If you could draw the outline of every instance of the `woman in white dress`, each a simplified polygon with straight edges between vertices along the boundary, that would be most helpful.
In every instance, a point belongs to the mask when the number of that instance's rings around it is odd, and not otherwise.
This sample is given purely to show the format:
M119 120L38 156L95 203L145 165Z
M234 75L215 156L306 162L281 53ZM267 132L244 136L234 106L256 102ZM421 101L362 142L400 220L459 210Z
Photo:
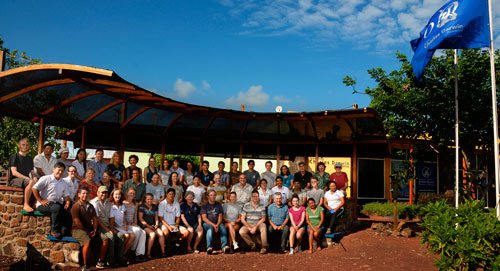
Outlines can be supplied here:
M137 261L144 261L145 259L146 232L138 226L137 211L138 213L138 204L134 201L136 194L136 190L133 188L129 188L126 193L126 200L123 201L126 210L124 219L128 226L128 231L133 233L135 236L135 238L131 248L133 250L135 250L136 258Z
M125 238L124 243L124 248L123 255L125 255L131 247L134 241L135 237L134 233L128 231L128 226L124 218L126 209L123 203L124 198L121 189L115 189L111 192L110 201L112 205L110 212L110 226L120 232L124 234Z

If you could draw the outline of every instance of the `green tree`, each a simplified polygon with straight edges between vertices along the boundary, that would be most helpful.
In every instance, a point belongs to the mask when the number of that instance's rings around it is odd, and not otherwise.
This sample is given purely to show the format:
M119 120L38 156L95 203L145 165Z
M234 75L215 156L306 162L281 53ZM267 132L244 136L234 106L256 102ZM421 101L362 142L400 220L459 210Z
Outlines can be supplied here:
M426 68L421 82L417 81L413 74L411 64L405 55L397 53L397 58L401 64L400 69L388 72L380 68L374 68L367 71L377 84L374 88L367 87L363 92L356 91L356 81L347 75L343 81L345 85L353 88L353 93L359 93L368 95L372 98L370 106L374 108L383 120L385 129L390 139L427 139L419 142L424 145L430 145L439 151L439 158L441 169L441 178L448 187L452 187L453 177L452 169L454 151L448 147L454 145L454 125L455 121L454 84L455 75L453 61L453 54L452 50L446 50L442 55L434 57ZM476 146L481 146L491 150L493 141L492 135L491 90L489 64L489 55L487 51L477 49L461 50L458 63L460 138L460 145L462 150L471 157ZM500 52L496 51L497 66Z
M0 115L0 166L6 166L8 163L8 159L11 154L17 151L17 142L21 137L25 137L29 138L31 145L31 156L36 155L38 146L39 124ZM11 50L4 47L4 42L0 36L0 50L4 51L6 56L5 63L5 69L10 69L23 66L41 63L41 60L28 56L26 52L22 52L18 50ZM51 126L47 126L44 130L46 141L56 144L57 143L55 139L56 133L62 131L62 128Z

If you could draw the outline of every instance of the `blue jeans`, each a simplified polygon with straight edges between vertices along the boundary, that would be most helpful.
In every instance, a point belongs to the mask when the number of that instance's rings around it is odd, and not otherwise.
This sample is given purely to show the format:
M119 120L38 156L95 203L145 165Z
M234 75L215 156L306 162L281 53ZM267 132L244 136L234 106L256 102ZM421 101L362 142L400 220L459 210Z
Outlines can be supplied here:
M214 229L212 225L205 223L203 223L203 227L206 233L206 235L207 249L212 247L212 242L214 233ZM227 239L227 230L223 224L221 223L219 226L218 232L221 239L221 248L223 249L228 244Z

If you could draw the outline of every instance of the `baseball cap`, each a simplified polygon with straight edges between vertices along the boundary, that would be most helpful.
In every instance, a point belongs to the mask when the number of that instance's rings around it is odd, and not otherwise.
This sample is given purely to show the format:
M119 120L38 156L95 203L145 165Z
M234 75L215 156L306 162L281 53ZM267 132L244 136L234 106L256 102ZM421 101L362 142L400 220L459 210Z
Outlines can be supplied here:
M60 149L60 153L64 153L67 152L69 153L69 149L66 147L64 147Z
M98 189L98 192L102 193L103 192L109 192L107 187L103 185L104 186L100 186Z

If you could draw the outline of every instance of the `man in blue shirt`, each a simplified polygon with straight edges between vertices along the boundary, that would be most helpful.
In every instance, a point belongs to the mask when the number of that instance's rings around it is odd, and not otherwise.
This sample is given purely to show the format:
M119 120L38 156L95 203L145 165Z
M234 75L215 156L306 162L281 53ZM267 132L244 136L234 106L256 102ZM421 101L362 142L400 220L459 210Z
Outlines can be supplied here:
M270 248L274 250L279 251L276 245L276 235L281 232L281 250L283 253L287 253L286 246L289 235L289 226L287 225L289 220L288 207L286 204L282 204L282 195L279 191L274 194L274 203L269 206L267 211L269 219L268 231L270 239Z

